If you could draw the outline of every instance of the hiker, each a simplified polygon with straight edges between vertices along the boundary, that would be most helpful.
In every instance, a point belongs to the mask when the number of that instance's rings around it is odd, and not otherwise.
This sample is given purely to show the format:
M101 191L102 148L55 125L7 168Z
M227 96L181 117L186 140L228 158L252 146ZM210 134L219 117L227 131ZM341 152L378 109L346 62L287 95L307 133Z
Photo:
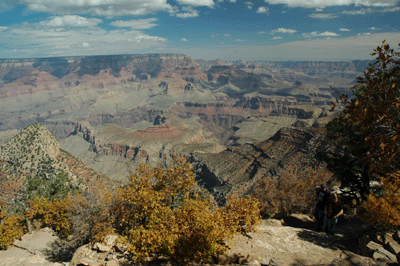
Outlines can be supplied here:
M317 220L317 224L316 231L321 231L324 221L325 211L325 207L328 203L330 195L330 191L326 188L326 184L322 183L320 187L316 187L316 191L317 201L315 209L313 213L313 215Z
M342 204L339 199L337 193L332 193L329 198L329 202L326 207L326 209L324 221L324 227L323 227L325 232L330 235L334 235L333 231L338 221L338 217L342 215L343 213L343 208Z

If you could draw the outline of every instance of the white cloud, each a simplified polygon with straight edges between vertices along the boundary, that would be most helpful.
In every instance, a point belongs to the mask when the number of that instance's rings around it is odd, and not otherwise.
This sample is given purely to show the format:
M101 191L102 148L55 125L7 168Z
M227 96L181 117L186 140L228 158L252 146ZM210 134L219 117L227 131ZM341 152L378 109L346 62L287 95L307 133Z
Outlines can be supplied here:
M8 27L6 26L0 26L0 31L4 31L8 29Z
M261 8L260 6L256 12L259 13L266 13L270 10L269 9L268 7L261 6Z
M107 17L129 16L144 15L160 11L166 11L172 13L173 9L171 5L167 3L167 0L148 0L144 1L140 0L19 0L19 4L25 4L30 11L58 14L89 14Z
M272 30L271 33L272 34L276 33L274 32L283 33L288 33L292 34L297 32L297 30L291 29L279 28L275 30Z
M308 1L300 0L263 0L267 3L272 4L284 4L290 7L294 7L317 8L324 8L330 6L347 6L351 5L362 6L373 6L382 7L395 6L398 2L398 0L339 0L341 1L335 0L306 0Z
M371 27L367 29L374 30L379 30L381 28Z
M258 34L265 34L267 32L265 31L262 31L258 32Z
M183 5L198 6L203 6L214 7L214 3L213 0L178 0L176 1Z
M0 57L14 58L61 56L86 55L119 54L146 53L153 53L158 51L157 49L165 47L167 39L161 37L148 35L137 30L128 29L106 30L97 26L89 27L74 27L61 29L47 25L48 21L31 24L25 23L18 25L9 26L8 30L1 32L2 44L2 49L0 49Z
M237 42L242 42L246 40L240 39L236 39Z
M352 31L350 29L344 28L340 28L339 31L346 32Z
M56 27L60 28L71 27L91 27L96 26L104 21L100 20L102 19L91 18L87 18L75 15L64 15L66 16L62 16L54 17L48 21L41 22L42 25L45 25L49 27Z
M0 13L2 12L6 12L11 10L15 4L15 0L4 0L0 1Z
M276 36L271 39L275 40L282 39L282 37L280 36Z
M365 8L363 9L347 11L342 11L342 14L351 15L366 15L367 13L371 13L375 12L374 10L370 8L366 9Z
M389 7L381 9L364 8L357 10L346 11L342 11L341 13L347 15L364 15L372 13L382 13L395 12L400 11L400 7Z
M198 11L193 9L192 7L188 6L184 7L182 7L182 10L187 12L181 13L177 13L176 16L180 18L190 18L199 16L199 15Z
M185 38L181 38L181 41L185 42L189 41Z
M315 12L322 12L323 10L323 8L317 8L316 7Z
M337 16L336 14L330 13L313 13L309 15L309 17L317 19L329 19L336 18Z
M316 31L314 31L310 33L303 33L303 36L307 38L312 37L334 37L339 36L338 34L333 32L327 31L319 33Z
M254 4L251 2L246 2L244 3L248 9L252 9Z
M224 36L229 37L231 35L227 34L224 34Z
M141 19L124 21L120 20L111 22L111 25L117 27L126 27L134 29L149 29L159 25L152 23L158 20L156 19L158 18L149 18L147 19Z

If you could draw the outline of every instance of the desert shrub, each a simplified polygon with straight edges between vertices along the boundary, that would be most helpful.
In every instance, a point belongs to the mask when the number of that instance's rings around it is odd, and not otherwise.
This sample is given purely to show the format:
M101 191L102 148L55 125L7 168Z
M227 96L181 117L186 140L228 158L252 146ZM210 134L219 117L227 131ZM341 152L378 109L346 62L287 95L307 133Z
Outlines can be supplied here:
M70 215L70 205L71 203L69 198L49 200L49 199L41 197L41 198L36 197L34 200L28 202L29 206L25 212L25 216L32 220L33 219L37 219L41 221L44 226L49 226L55 231L59 233L63 236L67 236L70 232L71 224L69 219Z
M176 233L172 235L174 240L168 248L168 254L178 262L186 263L190 260L205 262L209 262L215 254L219 254L225 252L227 248L223 241L233 237L236 228L230 227L225 218L227 216L219 209L210 210L210 204L205 201L189 199L176 210L174 220Z
M362 209L362 217L364 221L378 229L382 231L386 231L400 226L400 195L399 197L400 189L400 173L396 172L386 177L381 179L383 191L379 194L371 194L367 196L367 200L363 202Z
M1 225L0 223L0 250L5 249L7 249L10 244L14 241L14 239L21 237L24 233L24 227L22 222L23 218L21 215L17 216L13 214L6 216L6 212L4 210L3 215L3 221Z
M190 261L210 262L213 256L226 250L224 241L240 231L242 225L250 227L259 220L259 212L258 205L249 199L231 199L242 206L245 210L235 212L233 205L228 205L224 208L216 208L212 198L207 198L207 194L202 194L194 179L194 174L191 164L181 157L176 158L169 169L165 170L157 167L150 167L143 165L138 168L136 174L129 177L130 181L128 185L118 190L116 203L113 208L115 219L115 227L128 245L129 252L138 260L143 262L149 255L165 255L176 261L183 263ZM247 219L246 215L253 215L254 217Z
M320 185L323 182L327 182L332 179L332 173L323 167L315 170L311 168L303 169L292 167L288 167L282 171L280 175L276 177L267 176L258 183L254 192L254 197L260 201L262 214L267 217L282 216L287 216L292 213L298 213L309 212L314 207L316 200L315 191L315 187Z
M240 197L238 192L237 192L227 196L227 201L225 206L220 209L224 217L224 223L230 227L235 233L247 234L253 230L253 225L259 223L261 219L260 212L260 202L256 199L250 196L244 197Z
M101 242L106 235L113 233L112 223L113 225L113 218L110 214L114 196L112 190L107 189L105 185L97 183L89 185L85 190L78 194L75 194L69 197L70 205L70 215L68 218L71 225L71 235L73 240L83 244L90 242Z
M26 197L26 201L32 200L37 197L39 198L42 197L52 200L53 199L62 199L66 197L71 193L78 190L77 186L73 184L68 175L64 170L62 170L53 178L48 179L44 177L43 178L37 177L28 177L27 179L28 185L27 189L25 193Z

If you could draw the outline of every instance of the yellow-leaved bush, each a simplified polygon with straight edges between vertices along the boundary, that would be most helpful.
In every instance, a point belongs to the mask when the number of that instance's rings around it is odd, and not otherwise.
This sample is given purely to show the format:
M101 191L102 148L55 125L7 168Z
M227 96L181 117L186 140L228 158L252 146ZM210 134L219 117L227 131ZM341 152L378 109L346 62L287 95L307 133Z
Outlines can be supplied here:
M7 211L5 210L5 206L4 202L0 201L0 222L1 220L0 229L0 250L5 249L7 249L9 245L13 242L14 239L21 237L24 233L25 226L21 223L23 223L23 216L21 215L17 216L11 213L11 215L7 215Z
M71 224L69 219L70 213L70 208L71 202L69 197L62 199L58 199L50 200L46 198L41 197L41 198L36 197L34 200L28 202L30 207L25 211L25 216L32 220L33 219L40 220L43 225L51 227L54 231L58 232L62 235L66 236L70 231Z
M320 185L323 182L333 181L333 174L325 168L321 168L315 169L311 168L301 169L303 168L289 166L289 167L283 170L278 179L277 177L267 176L258 183L253 194L261 203L261 208L263 215L268 217L281 216L287 216L293 213L310 213L315 203L315 187Z
M258 202L251 198L240 199L236 196L229 198L226 206L218 209L211 196L201 192L195 180L192 165L182 157L175 158L169 170L156 167L140 166L134 175L130 176L130 183L119 190L115 207L115 212L117 232L124 236L124 242L128 244L128 250L138 260L143 262L150 255L165 255L178 262L185 263L189 261L210 262L212 257L225 251L227 247L224 242L236 234L249 229L260 220Z
M383 191L382 190L381 195L372 194L368 195L367 200L363 202L363 208L362 217L364 221L380 230L388 230L400 227L400 172L395 172L397 173L390 174L385 178L381 178Z

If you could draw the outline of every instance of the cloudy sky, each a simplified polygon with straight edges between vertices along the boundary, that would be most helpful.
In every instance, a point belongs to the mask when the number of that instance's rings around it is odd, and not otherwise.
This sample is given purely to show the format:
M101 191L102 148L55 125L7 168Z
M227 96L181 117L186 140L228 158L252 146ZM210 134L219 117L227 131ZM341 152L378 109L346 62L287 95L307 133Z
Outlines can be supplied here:
M251 60L331 60L369 59L373 48L385 40L394 48L400 41L400 0L0 0L0 58L22 58L85 55L154 53L181 53L189 55L194 59Z

